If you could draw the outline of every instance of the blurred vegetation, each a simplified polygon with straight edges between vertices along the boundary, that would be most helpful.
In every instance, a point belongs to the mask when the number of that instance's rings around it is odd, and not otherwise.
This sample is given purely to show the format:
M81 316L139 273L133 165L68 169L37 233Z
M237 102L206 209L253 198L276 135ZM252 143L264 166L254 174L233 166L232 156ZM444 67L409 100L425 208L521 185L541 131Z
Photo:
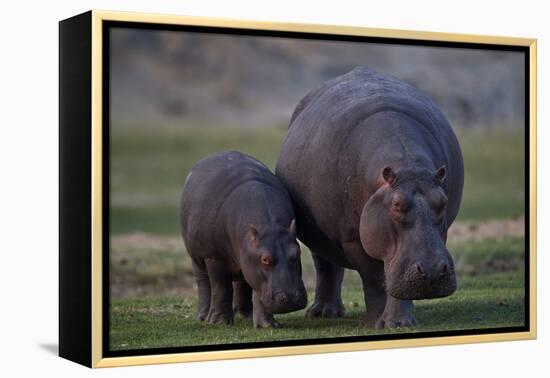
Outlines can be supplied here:
M236 128L165 128L129 127L113 127L111 134L111 230L113 234L141 231L155 234L178 235L178 211L179 195L186 175L197 161L213 153L228 150L238 150L256 157L273 170L286 130L277 128L240 129ZM524 214L524 138L519 130L478 129L461 131L458 135L463 152L465 164L465 182L464 193L458 220L481 220L489 218L501 218L516 217Z
M113 127L111 138L111 229L113 234L137 231L175 235L179 234L178 221L179 195L185 178L192 167L197 161L211 154L227 150L237 150L252 155L273 169L286 131L278 128L258 129L216 128L165 128L127 127Z
M510 126L520 130L524 121L524 54L519 52L403 45L348 42L290 38L278 38L128 29L116 27L111 34L112 107L111 114L113 122L162 124L171 123L191 127L198 123L248 126L254 128L286 123L295 106L305 94L325 81L346 73L359 65L392 75L413 85L430 96L447 116L453 125L459 124L469 128Z
M516 217L524 214L525 192L525 152L524 147L525 139L522 130L479 129L469 131L459 131L458 136L463 153L465 168L465 182L463 198L458 220L480 220L490 218L497 218Z

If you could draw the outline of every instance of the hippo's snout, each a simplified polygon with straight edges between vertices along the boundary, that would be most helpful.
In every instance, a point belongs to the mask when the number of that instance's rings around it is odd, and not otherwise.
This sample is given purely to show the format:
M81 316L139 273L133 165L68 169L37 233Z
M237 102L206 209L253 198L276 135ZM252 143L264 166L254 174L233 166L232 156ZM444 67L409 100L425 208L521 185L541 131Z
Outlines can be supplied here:
M307 294L305 288L303 288L293 291L281 291L274 294L273 297L272 313L284 313L296 311L303 309L307 304Z
M407 299L411 300L436 298L450 296L456 289L456 279L452 259L442 258L433 263L419 260L410 265L403 274L391 274L386 283L387 292L392 296L399 299Z

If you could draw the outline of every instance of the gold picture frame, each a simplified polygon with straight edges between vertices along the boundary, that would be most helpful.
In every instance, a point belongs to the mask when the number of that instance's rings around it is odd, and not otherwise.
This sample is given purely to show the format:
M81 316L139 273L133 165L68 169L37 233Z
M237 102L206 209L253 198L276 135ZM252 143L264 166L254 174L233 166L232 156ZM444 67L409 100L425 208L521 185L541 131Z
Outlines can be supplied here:
M60 23L60 82L61 174L60 289L60 355L90 367L107 367L212 360L368 350L379 349L535 339L537 334L536 319L536 209L537 198L536 163L536 113L536 57L537 39L385 29L329 25L303 24L137 13L115 12L94 10ZM529 184L529 234L525 235L529 242L528 260L529 264L528 330L519 332L352 342L244 349L161 354L148 354L118 357L105 357L104 350L103 297L106 289L103 284L105 262L104 258L103 201L104 149L103 78L104 23L114 21L119 22L243 29L382 38L403 40L449 42L485 45L519 46L528 50L528 63L529 105L527 109L529 120ZM89 170L84 173L90 179L75 186L73 173L82 167L71 168L70 162L64 163L76 151L71 147L76 138L89 145L89 149L82 153L89 153ZM71 213L69 207L86 197L84 215ZM77 64L88 61L89 77L83 72L72 72L71 63ZM90 216L89 222L74 223L77 216ZM82 302L74 302L77 291L82 291ZM82 90L83 98L74 92L74 85L79 85L77 92ZM90 121L90 128L74 122ZM78 58L73 55L84 50L87 52ZM82 108L82 112L70 113L76 107ZM70 256L85 251L82 258ZM88 190L79 190L87 185L92 185ZM69 232L75 235L69 241ZM80 105L75 105L73 101L81 101ZM78 310L72 307L82 304ZM76 351L80 341L83 345ZM90 314L82 318L82 313ZM81 40L78 33L83 33Z

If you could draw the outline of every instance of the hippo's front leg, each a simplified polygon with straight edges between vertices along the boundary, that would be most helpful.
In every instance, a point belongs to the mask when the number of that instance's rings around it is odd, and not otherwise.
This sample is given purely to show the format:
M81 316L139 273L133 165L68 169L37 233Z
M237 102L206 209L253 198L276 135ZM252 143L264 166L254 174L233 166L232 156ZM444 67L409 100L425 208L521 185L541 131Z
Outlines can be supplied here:
M385 309L386 301L387 296L383 288L377 284L368 283L363 277L363 286L366 309L365 315L363 321L364 325L371 328L376 326L379 319L381 319Z
M416 325L416 321L412 313L412 301L408 300L399 300L387 294L384 287L384 263L372 258L364 252L361 246L356 243L350 243L345 245L348 258L354 263L362 268L359 272L362 280L363 286L366 309L365 316L363 322L367 327L385 328L408 327Z
M260 299L260 295L255 291L253 291L253 323L255 328L266 328L270 327L275 328L280 328L280 323L276 321L271 313L266 312L265 308Z
M397 299L386 294L380 279L376 279L376 274L371 273L368 278L362 274L366 307L366 312L364 320L364 324L369 327L382 328L412 327L417 324L416 320L412 314L413 305L411 300L403 300Z
M207 317L207 321L212 324L218 323L221 324L233 324L234 320L234 315L232 306L233 296L232 277L230 272L227 268L226 264L222 261L211 259L206 259L205 261L210 283L211 289L210 309Z
M412 313L413 305L412 300L403 300L397 299L387 294L386 305L383 314L376 322L375 327L378 328L384 328L413 327L417 325L417 322Z

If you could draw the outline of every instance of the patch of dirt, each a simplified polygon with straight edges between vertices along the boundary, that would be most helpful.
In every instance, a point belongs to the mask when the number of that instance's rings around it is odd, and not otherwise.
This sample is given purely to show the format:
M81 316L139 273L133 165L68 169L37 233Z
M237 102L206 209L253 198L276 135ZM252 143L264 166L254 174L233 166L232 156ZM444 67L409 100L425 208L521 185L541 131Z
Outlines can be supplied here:
M185 297L195 293L195 282L193 274L189 272L184 274L174 275L164 275L156 277L150 277L145 279L142 277L132 273L121 273L111 274L110 279L110 293L112 298L142 297L146 296L165 295L169 295Z
M178 237L152 235L140 232L118 235L111 237L111 254L110 259L112 268L110 278L111 297L115 298L153 296L158 295L170 295L183 296L190 295L195 289L195 282L188 255L186 253L182 239Z
M171 237L154 235L141 232L136 232L128 234L118 235L111 237L111 248L115 250L129 250L127 249L138 250L167 251L183 250L183 240L179 237Z
M497 257L489 257L476 264L470 264L463 261L465 260L458 258L455 262L455 272L459 275L481 275L490 272L517 272L524 268L524 260L519 258L506 259Z
M455 222L448 231L448 243L458 243L468 241L477 241L489 239L500 240L509 237L525 237L525 220L523 216L510 219L498 219L479 222Z

